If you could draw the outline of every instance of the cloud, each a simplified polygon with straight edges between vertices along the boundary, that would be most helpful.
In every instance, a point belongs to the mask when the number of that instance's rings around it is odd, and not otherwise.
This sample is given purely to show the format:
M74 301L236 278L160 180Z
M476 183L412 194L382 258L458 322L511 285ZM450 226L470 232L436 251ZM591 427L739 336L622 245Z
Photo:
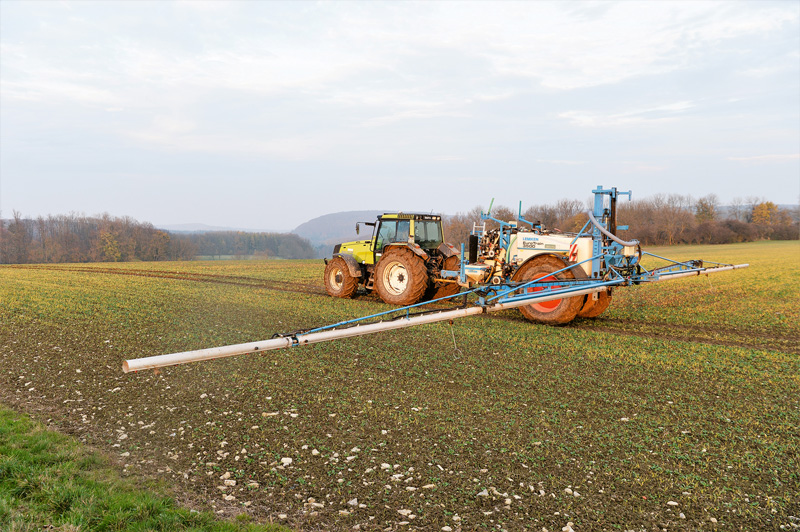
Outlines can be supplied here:
M464 118L470 116L463 112L449 111L437 108L432 108L428 109L414 109L395 113L391 115L373 117L361 123L367 127L383 126L406 120L428 119L435 118Z
M574 125L581 127L600 127L621 126L651 122L673 121L681 114L696 106L690 101L680 101L662 105L610 114L602 114L579 111L567 111L559 113L559 117L568 121Z
M61 103L68 102L78 104L103 107L118 105L122 102L119 97L109 91L90 83L76 83L57 78L43 78L27 82L0 81L0 94L6 99L19 101Z
M239 138L228 135L176 130L171 126L154 125L152 128L129 131L126 136L137 141L153 145L165 150L180 152L194 152L206 154L218 154L255 156L280 160L294 161L316 159L327 153L329 146L322 140L301 136L278 138Z
M540 163L556 165L564 165L568 166L583 165L587 163L583 161L561 160L556 160L536 159L536 162Z
M69 102L85 105L96 105L101 106L118 105L123 100L110 88L110 78L100 72L84 71L76 71L65 65L59 65L30 52L23 45L3 43L0 46L0 59L3 69L3 75L0 81L0 97L8 101L51 102L61 104Z
M621 171L624 173L629 174L658 173L666 171L668 167L661 165L656 165L639 162L626 161L622 163L623 166Z
M129 22L106 26L88 4L65 4L82 15L66 21L57 21L58 12L48 14L47 23L58 28L57 38L68 36L74 42L55 54L44 53L48 45L57 45L48 34L31 34L40 44L3 44L4 77L14 81L16 87L4 96L47 99L53 94L45 80L60 85L83 86L82 76L98 95L111 92L132 104L142 92L180 93L185 97L216 89L266 94L291 90L332 100L364 100L400 107L414 107L414 100L432 102L507 94L506 77L522 78L548 89L567 90L618 83L625 80L694 67L692 59L721 42L776 30L797 22L796 10L777 7L755 8L747 4L665 2L590 4L531 3L393 4L320 4L266 3L221 10L218 3L184 1L176 5L186 21L166 19L154 25L148 16L148 9L122 5ZM204 32L200 41L184 28L193 24ZM60 93L62 97L87 98L75 90ZM174 18L167 10L159 15Z
M770 154L745 157L729 157L728 160L740 162L753 163L763 163L782 162L800 160L800 152L795 154Z
M618 2L607 4L606 8L585 17L575 17L569 10L549 4L531 3L529 12L509 21L512 31L504 31L499 43L490 49L489 54L495 53L499 70L523 75L541 81L542 86L560 90L569 90L618 83L627 79L658 75L695 67L695 61L723 42L733 42L742 37L762 34L798 24L797 11L774 6L761 9L745 4L669 2Z

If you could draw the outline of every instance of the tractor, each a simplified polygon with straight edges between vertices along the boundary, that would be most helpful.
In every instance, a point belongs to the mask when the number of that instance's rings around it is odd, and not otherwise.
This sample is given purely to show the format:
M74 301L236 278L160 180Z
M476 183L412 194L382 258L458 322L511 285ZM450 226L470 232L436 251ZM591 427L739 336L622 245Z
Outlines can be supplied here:
M401 213L380 214L375 222L361 222L373 229L371 239L341 243L334 246L332 260L325 259L324 281L327 293L333 297L348 298L355 296L360 285L368 293L374 290L385 303L396 305L410 305L423 301L454 295L460 291L457 279L443 279L440 273L444 270L458 270L460 266L459 250L444 241L441 215ZM360 222L356 227L356 233L360 234Z

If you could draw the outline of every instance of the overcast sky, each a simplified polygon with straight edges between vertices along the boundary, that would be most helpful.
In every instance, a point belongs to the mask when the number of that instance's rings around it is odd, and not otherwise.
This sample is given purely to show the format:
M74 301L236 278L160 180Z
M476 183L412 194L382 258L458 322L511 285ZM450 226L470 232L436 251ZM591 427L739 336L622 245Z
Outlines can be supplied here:
M14 209L26 216L69 213L125 215L157 224L196 223L242 228L284 230L323 214L344 210L393 209L454 213L490 203L527 206L565 198L586 199L596 184L632 189L636 199L658 193L717 194L724 204L736 197L760 196L780 204L800 201L800 2L630 2L214 2L0 1L0 215L8 219Z

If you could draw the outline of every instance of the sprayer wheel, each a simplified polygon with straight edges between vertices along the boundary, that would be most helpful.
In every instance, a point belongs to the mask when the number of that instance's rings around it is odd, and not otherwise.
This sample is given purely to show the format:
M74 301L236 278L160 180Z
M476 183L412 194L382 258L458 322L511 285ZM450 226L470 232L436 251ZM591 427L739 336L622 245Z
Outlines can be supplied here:
M586 300L578 314L578 317L583 318L594 318L600 316L610 306L612 298L611 291L609 288L608 290L597 293L597 300L593 299L591 294L585 296Z
M608 288L604 291L598 292L596 300L591 293L583 296L583 303L577 317L582 318L595 318L604 312L609 306L611 302L611 288ZM569 270L575 274L576 279L588 279L588 277L583 269L579 267Z
M395 305L411 305L417 303L423 296L428 286L428 279L427 270L423 260L407 247L393 247L388 249L378 263L375 273L374 287L378 294L384 302Z
M571 322L577 315L584 303L584 296L577 296L551 301L530 304L518 308L529 321L553 325L561 325ZM528 281L546 276L542 281L570 280L575 279L575 275L571 269L554 275L548 275L566 267L564 261L552 255L543 255L534 258L522 265L513 275L512 280L519 282ZM525 289L529 292L535 292L545 290L540 287L529 287Z
M328 263L325 269L324 278L326 290L329 295L333 297L350 298L355 294L358 284L357 279L352 276L344 259L340 257L336 257Z
M448 282L437 279L432 279L423 297L425 301L454 295L458 293L461 287L452 279ZM445 259L443 263L442 269L452 271L460 269L460 255L454 255Z

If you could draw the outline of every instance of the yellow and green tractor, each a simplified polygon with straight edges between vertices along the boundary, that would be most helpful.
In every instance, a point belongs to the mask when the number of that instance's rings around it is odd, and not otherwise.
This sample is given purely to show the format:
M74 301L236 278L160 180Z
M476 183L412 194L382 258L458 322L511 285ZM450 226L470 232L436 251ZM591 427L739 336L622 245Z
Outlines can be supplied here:
M459 250L444 241L441 215L406 213L387 213L379 216L375 222L362 222L373 229L371 239L341 243L335 246L331 260L325 259L326 265L324 279L328 294L335 297L348 298L355 296L360 286L367 292L375 291L387 304L406 305L456 294L460 288L456 279L445 279L441 277L442 270L458 270L460 266ZM356 224L356 233L360 233L360 224Z

